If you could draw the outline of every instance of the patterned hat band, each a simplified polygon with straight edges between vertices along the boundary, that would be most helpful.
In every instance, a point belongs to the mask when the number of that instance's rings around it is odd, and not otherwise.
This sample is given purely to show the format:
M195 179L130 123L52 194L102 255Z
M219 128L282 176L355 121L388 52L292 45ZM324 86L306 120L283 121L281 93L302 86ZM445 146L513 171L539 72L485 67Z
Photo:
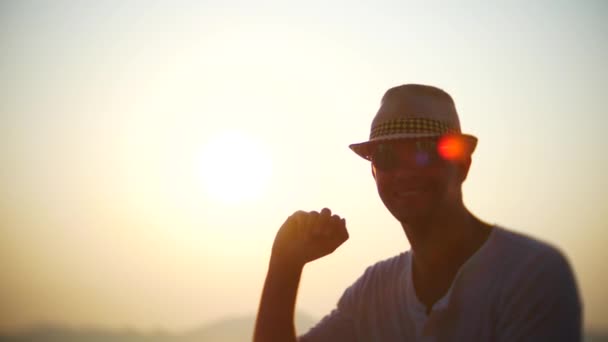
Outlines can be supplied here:
M381 137L402 134L432 134L441 135L449 133L460 133L459 129L449 126L447 123L436 120L424 118L400 118L381 123L373 127L370 134L370 140Z

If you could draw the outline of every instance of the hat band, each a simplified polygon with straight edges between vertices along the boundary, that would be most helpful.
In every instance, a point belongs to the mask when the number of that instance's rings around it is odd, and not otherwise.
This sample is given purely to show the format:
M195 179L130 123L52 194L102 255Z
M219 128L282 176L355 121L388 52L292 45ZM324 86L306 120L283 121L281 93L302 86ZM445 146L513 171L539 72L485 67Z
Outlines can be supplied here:
M443 122L436 120L421 118L401 118L384 122L373 127L370 136L370 140L379 137L400 134L431 134L442 135L448 133L457 133L460 131Z

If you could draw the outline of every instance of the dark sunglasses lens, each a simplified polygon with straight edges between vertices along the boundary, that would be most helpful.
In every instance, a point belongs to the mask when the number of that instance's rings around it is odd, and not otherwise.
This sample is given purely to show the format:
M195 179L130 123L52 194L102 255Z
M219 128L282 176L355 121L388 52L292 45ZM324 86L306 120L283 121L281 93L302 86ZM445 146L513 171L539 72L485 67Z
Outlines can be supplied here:
M415 157L417 166L422 167L429 165L432 161L432 157L429 152L421 151L417 151Z
M416 165L419 167L426 167L437 163L441 158L437 149L437 142L433 140L422 140L418 141L415 141L415 149L409 157L412 163L407 165ZM385 171L389 171L398 167L400 162L398 158L405 158L407 155L405 151L402 150L401 157L399 157L394 146L386 144L380 144L377 147L372 156L372 164L378 169Z
M440 159L439 158L437 147L437 141L433 140L421 140L416 143L416 162L418 166L426 166L436 162Z
M395 152L391 146L382 144L377 147L372 156L372 162L375 167L381 170L387 171L392 169L396 167L397 163L397 158Z

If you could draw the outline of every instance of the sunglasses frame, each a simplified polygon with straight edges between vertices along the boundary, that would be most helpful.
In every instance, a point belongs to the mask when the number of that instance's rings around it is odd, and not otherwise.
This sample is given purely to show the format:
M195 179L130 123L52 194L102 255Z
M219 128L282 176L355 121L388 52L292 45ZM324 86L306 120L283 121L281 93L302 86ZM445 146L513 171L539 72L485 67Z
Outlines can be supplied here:
M445 160L441 155L439 151L439 144L440 138L422 138L418 139L412 139L415 143L415 154L410 157L417 167L426 167L437 164L440 160ZM371 161L375 168L382 171L390 171L400 167L403 163L394 144L388 143L381 143L375 148L371 157Z

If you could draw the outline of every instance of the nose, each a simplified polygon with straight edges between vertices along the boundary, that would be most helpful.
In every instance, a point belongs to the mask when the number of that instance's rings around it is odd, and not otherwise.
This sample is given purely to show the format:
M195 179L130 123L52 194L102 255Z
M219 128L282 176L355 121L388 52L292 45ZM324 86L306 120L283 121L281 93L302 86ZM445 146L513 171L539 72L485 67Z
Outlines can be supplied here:
M397 166L393 169L391 173L394 179L401 181L414 181L421 178L422 174L424 170L424 166L428 164L428 157L424 156L420 156L416 155L408 158L401 158Z

